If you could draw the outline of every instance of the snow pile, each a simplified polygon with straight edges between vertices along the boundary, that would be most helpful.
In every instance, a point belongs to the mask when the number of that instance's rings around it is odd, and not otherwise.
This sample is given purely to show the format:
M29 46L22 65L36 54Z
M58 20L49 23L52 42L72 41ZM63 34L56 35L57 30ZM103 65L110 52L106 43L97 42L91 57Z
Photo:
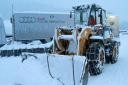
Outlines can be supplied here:
M7 44L0 48L0 50L11 50L20 49L24 49L37 48L50 48L52 46L53 42L52 40L51 42L44 44L42 44L37 41L34 41L28 44L23 44L20 42L13 41L12 43L8 45L9 44Z
M45 65L43 65L39 62L37 62L34 58L30 58L26 61L23 62L25 63L21 63L21 58L12 57L10 58L1 58L0 61L0 85L40 85L44 84L51 85L51 83L55 83L55 81L49 77L49 75L47 73L47 69L43 69L47 67L42 67Z
M62 35L57 38L61 39L68 40L73 40L73 35Z
M36 60L34 57L28 56L28 59L23 62L23 63L21 62L22 58L20 57L13 57L5 58L7 57L1 58L0 59L0 85L64 85L73 85L74 83L73 79L73 75L72 70L73 72L72 65L72 58L74 62L74 69L75 81L76 85L79 85L80 83L81 76L82 72L83 69L82 69L84 62L85 58L84 57L80 57L76 56L75 57L69 56L59 56L55 55L39 54L34 55L38 57ZM48 67L47 58L50 58L48 59L49 65L49 69ZM50 76L49 72L50 70L50 72L52 76ZM50 57L47 57L48 56Z

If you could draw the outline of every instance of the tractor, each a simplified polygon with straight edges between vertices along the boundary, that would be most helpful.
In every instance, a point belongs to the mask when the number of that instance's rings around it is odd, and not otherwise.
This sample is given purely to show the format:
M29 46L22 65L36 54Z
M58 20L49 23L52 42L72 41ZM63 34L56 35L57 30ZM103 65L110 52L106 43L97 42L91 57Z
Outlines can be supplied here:
M74 16L74 27L68 27L64 26L62 27L58 27L55 29L54 42L53 49L53 53L55 53L61 55L73 55L84 56L87 58L87 62L88 62L85 68L89 70L87 71L91 74L89 75L96 75L101 74L103 69L103 65L106 63L112 63L112 64L116 63L118 58L119 52L119 47L120 43L118 39L119 39L119 33L118 28L119 30L118 21L118 17L116 16L110 17L108 16L107 15L106 10L105 10L98 5L94 4L90 5L82 5L73 7L73 9L70 14L70 18ZM109 17L109 19L107 18Z

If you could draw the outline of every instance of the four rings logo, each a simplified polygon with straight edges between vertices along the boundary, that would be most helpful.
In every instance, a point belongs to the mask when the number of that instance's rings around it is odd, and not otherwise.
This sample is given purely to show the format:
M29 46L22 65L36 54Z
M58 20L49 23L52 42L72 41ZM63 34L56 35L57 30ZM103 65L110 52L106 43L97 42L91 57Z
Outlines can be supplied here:
M36 23L36 22L40 23L45 22L45 18L40 17L42 18L38 17L39 18L33 17L20 17L19 20L20 23Z
M50 16L47 20L43 17L36 17L26 16L22 16L24 17L19 17L18 20L19 23L65 23L65 20L62 20L54 19L54 16Z

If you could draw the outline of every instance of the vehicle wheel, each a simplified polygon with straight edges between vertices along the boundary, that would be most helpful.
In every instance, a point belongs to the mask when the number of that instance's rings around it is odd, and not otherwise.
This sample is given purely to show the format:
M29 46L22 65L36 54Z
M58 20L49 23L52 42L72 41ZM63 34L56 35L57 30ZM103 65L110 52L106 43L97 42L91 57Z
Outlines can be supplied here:
M103 47L98 44L96 44L95 47L96 51L95 49L93 53L95 54L92 56L97 56L97 58L93 60L89 60L89 71L90 75L98 75L102 73L104 62L105 64L105 52ZM91 52L91 54L92 54L92 53Z
M116 63L118 59L119 53L119 48L117 44L115 44L112 50L111 61L112 64Z
M88 65L85 69L85 72L83 76L82 85L87 85L88 81L89 72L88 71Z

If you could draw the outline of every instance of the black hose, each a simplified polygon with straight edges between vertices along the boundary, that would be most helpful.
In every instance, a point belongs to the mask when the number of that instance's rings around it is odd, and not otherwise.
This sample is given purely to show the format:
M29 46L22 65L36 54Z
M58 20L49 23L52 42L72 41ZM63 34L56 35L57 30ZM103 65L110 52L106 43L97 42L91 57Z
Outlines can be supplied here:
M75 82L75 76L74 65L74 57L72 57L72 63L73 75L73 79L74 85L76 85Z
M49 59L49 55L47 53L47 62L49 75L50 75L52 79L55 79L55 77L52 75L50 68ZM61 84L64 85L64 83L58 78L56 78Z
M47 53L47 62L49 75L50 75L53 80L54 78L50 70L49 59L49 55Z

